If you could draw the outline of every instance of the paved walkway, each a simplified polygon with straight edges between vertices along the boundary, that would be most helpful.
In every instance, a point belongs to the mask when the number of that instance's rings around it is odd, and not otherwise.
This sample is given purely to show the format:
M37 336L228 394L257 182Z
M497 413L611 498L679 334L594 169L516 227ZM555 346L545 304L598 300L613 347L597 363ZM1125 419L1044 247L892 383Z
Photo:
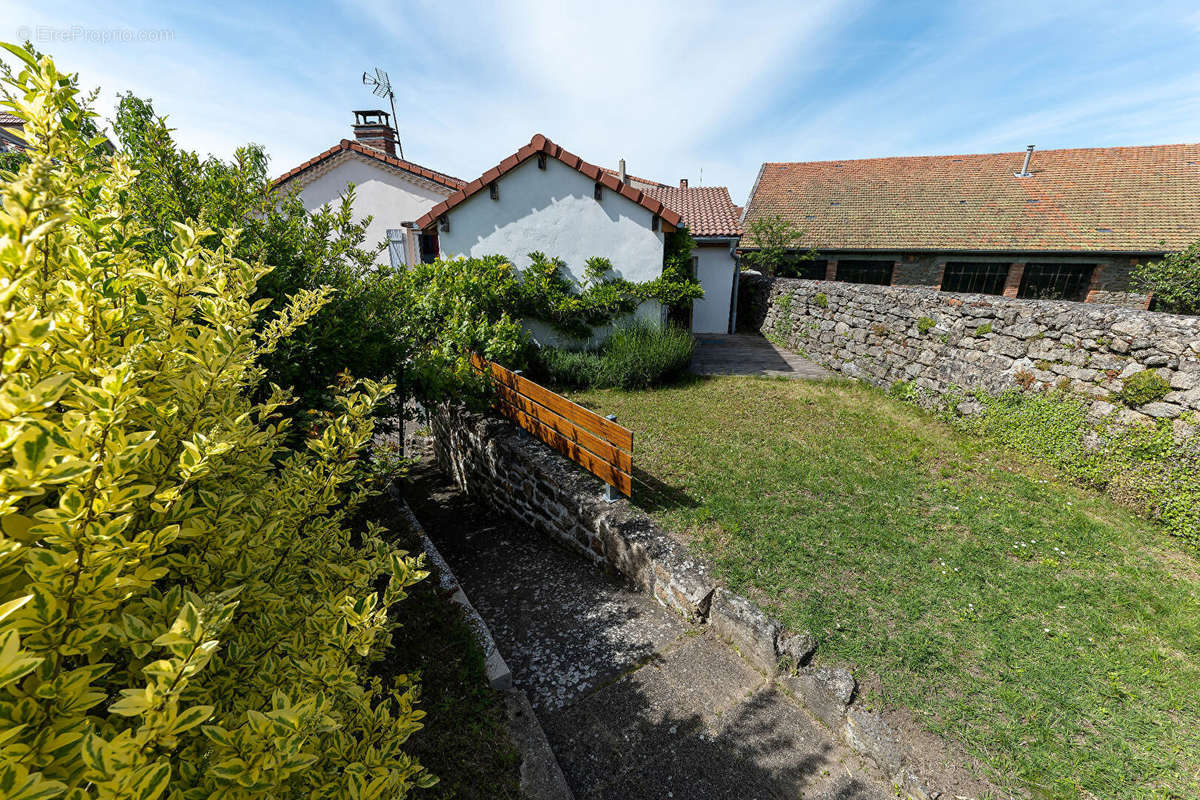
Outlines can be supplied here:
M777 346L761 336L752 334L712 335L700 334L696 336L697 346L691 365L691 372L702 375L756 375L814 379L834 377L834 373L798 355Z
M869 775L856 755L834 740L831 733L709 633L687 625L647 597L602 574L580 556L564 550L515 521L472 502L426 461L414 474L409 502L492 632L518 686L527 693L577 799L627 798L631 800L753 800L757 798L822 798L826 800L880 800L893 794Z

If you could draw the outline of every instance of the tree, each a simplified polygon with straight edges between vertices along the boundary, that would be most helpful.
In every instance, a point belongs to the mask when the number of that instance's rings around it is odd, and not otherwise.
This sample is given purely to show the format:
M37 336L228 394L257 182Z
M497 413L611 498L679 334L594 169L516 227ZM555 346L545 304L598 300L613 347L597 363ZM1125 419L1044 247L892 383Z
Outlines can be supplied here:
M330 290L306 288L263 319L267 301L253 298L269 268L236 257L242 246L235 229L218 233L160 215L164 229L149 230L130 206L135 178L127 156L97 155L84 131L91 114L79 100L76 82L46 59L6 45L24 66L5 89L9 106L26 119L30 161L0 189L0 567L0 790L7 799L38 799L400 798L433 780L404 750L405 741L420 725L417 682L405 676L387 681L371 674L396 623L390 617L410 585L424 577L420 561L390 548L376 528L348 531L345 522L368 494L360 452L373 435L372 410L391 388L373 381L346 381L334 401L336 410L299 452L283 448L285 390L255 399L266 373L260 362L321 311ZM146 242L171 230L148 255Z
M1143 291L1154 294L1157 310L1174 313L1195 315L1200 314L1200 241L1182 251L1168 254L1161 261L1139 264L1134 269L1132 274L1134 285Z
M814 250L801 254L795 253L805 234L790 221L778 215L757 217L751 221L747 229L743 245L754 249L749 249L741 256L744 268L754 269L768 276L775 276L797 261L810 260L815 256Z
M393 380L408 355L399 326L401 275L390 267L374 263L380 247L364 241L369 219L354 221L352 186L336 205L309 213L295 194L279 195L270 183L266 150L254 143L238 148L230 162L178 148L164 119L155 113L151 102L128 94L121 97L114 125L124 156L138 173L131 188L131 211L144 232L136 246L151 257L168 253L174 234L170 222L189 218L214 229L233 227L241 230L234 255L250 263L272 267L257 285L254 300L269 300L276 309L295 293L330 286L329 300L313 319L261 361L266 373L264 388L272 383L293 387L301 399L300 410L332 411L336 392L330 389L342 372L375 380Z

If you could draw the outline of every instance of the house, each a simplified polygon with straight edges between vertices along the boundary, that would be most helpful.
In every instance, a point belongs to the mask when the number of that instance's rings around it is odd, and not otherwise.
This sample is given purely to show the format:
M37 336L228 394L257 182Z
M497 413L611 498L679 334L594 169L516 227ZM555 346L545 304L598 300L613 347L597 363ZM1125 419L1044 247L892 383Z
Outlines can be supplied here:
M694 262L706 294L711 290L725 320L716 327L728 331L732 273L717 275L721 253L729 259L730 241L740 230L726 191L721 190L729 209L713 211L720 199L716 191L689 190L630 176L621 168L615 171L592 165L538 133L525 146L428 211L415 225L427 236L436 233L441 255L473 257L502 254L520 269L529 264L528 254L537 251L563 260L575 281L582 281L587 258L606 257L620 276L633 282L651 281L662 274L665 235L690 222L703 226L705 248L697 248ZM662 319L665 312L656 302L644 302L636 312L638 317ZM693 324L707 327L715 314L698 302ZM546 329L534 326L539 338L553 338Z
M379 256L380 263L405 264L415 262L421 251L418 233L412 222L462 187L464 182L457 178L400 158L396 155L396 140L386 112L375 110L355 111L354 140L344 139L334 146L285 173L272 183L279 192L298 192L305 208L312 211L337 202L351 183L355 186L355 218L359 220L371 215L372 221L367 229L367 245L374 246L387 241L389 248Z
M795 263L792 268L802 277L884 284L923 286L953 292L977 292L1015 297L1052 298L1146 307L1150 299L1131 284L1131 267L1200 240L1200 144L1055 150L956 156L886 158L838 161L763 163L742 219L747 229L756 219L780 215L805 232L798 249L817 251L817 260ZM742 247L752 249L755 243L746 239Z
M723 334L733 332L735 323L737 276L736 250L742 233L740 219L742 210L733 203L726 187L690 187L684 178L678 187L657 186L647 187L644 192L680 214L686 227L696 242L692 257L693 274L704 289L704 297L694 302L691 309L690 329L697 334Z
M24 123L23 119L9 112L0 111L0 152L21 152L25 150L27 145L23 135Z

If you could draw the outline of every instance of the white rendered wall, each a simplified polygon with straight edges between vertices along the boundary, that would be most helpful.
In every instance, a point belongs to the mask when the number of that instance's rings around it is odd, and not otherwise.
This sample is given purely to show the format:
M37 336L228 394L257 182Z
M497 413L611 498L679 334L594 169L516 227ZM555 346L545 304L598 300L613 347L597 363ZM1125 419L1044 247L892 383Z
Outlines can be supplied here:
M366 231L365 245L372 248L388 241L387 230L401 228L401 223L415 221L451 193L448 189L443 192L436 191L423 184L408 180L385 167L371 163L363 157L342 155L336 164L307 184L300 191L301 199L306 209L313 211L328 203L336 208L349 183L355 184L354 218L359 221L369 215L373 218ZM385 248L377 258L377 263L386 264L390 262Z
M736 264L727 241L716 245L696 246L691 253L697 258L696 277L704 291L704 296L692 304L692 332L697 333L713 333L724 334L729 332L730 313Z
M609 258L617 274L633 282L644 282L661 276L663 263L663 232L651 230L652 212L604 187L600 202L594 199L594 180L548 156L545 170L538 169L536 157L528 160L499 179L499 200L492 200L486 188L449 211L450 231L439 231L439 249L444 257L503 255L520 269L531 263L527 254L537 251L563 260L575 281L582 280L587 259L595 255ZM527 325L538 341L548 344L570 344L548 326L531 320ZM661 320L663 311L657 302L645 302L636 310L637 317ZM598 330L589 344L594 345L604 338L606 331Z

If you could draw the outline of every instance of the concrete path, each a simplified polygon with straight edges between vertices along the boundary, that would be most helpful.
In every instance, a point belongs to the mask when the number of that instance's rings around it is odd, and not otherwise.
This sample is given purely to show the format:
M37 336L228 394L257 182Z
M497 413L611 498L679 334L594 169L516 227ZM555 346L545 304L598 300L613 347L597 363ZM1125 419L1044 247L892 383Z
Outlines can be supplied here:
M685 800L822 797L826 800L880 800L893 794L820 724L711 634L687 625L646 596L599 572L588 562L506 516L475 504L426 461L414 474L407 494L410 504L492 631L517 685L527 693L575 795L578 799Z
M696 336L697 347L691 363L691 372L701 375L755 375L815 379L835 377L834 373L798 355L777 346L761 336L752 334L712 335L700 334Z

